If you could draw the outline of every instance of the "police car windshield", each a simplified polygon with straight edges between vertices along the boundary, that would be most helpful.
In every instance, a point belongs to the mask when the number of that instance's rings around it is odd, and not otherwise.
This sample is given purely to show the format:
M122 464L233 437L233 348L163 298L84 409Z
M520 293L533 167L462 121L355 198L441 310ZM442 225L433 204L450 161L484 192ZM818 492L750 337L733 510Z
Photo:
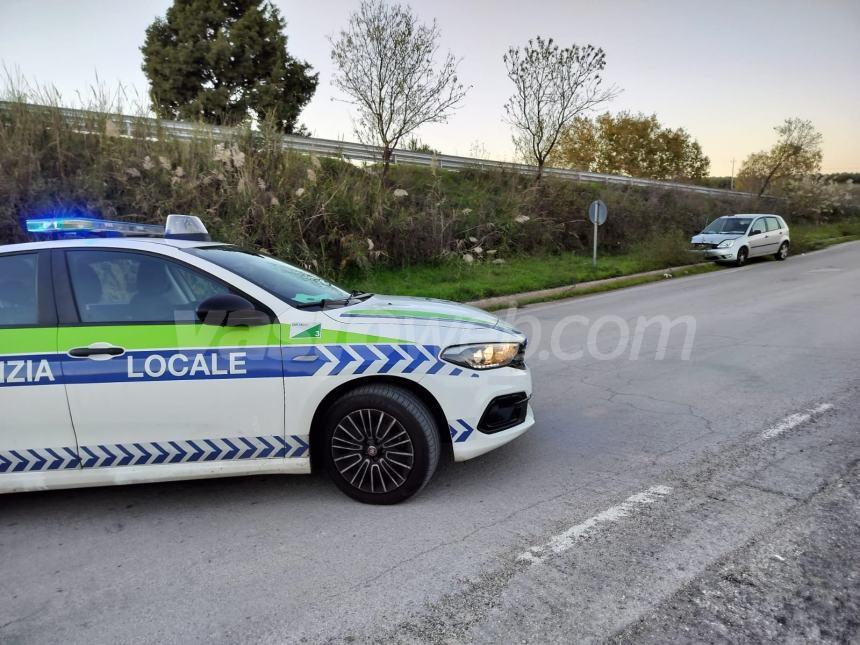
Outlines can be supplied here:
M740 218L723 216L706 226L702 233L705 234L743 234L751 222L751 218Z
M339 301L346 305L350 294L325 279L269 256L244 250L237 246L219 246L201 247L188 249L189 253L222 267L251 282L294 306L311 305L315 303Z

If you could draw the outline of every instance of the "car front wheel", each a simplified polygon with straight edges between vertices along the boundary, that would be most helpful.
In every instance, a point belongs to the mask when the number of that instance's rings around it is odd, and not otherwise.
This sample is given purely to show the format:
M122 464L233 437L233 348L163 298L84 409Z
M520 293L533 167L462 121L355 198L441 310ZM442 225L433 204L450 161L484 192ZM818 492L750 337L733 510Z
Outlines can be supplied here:
M386 384L373 384L359 387L347 393L335 402L325 418L324 464L328 474L342 491L358 501L375 504L393 504L407 499L422 489L429 481L437 466L440 454L440 437L431 413L419 398L406 389Z
M785 260L788 256L789 252L789 242L783 242L778 251L774 256L776 260L781 261Z
M748 251L745 246L738 251L735 262L735 265L739 267L743 266L746 264L748 257Z

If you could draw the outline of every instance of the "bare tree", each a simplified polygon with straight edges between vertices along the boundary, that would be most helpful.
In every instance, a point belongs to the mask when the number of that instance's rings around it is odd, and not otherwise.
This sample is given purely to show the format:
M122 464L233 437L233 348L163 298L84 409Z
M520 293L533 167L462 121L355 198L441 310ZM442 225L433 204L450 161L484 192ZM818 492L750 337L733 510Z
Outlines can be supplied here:
M551 39L545 40L539 36L523 48L511 47L503 57L509 77L515 86L515 92L505 105L506 119L515 128L514 143L520 153L527 159L534 161L538 168L537 181L541 179L545 163L557 142L562 131L576 116L609 100L617 94L616 88L602 88L601 72L605 66L605 52L590 45L582 47L575 45L562 49Z
M426 123L445 122L450 113L462 100L468 90L459 81L457 74L458 60L449 52L440 65L436 64L440 32L435 19L431 26L420 24L410 7L397 4L390 5L382 0L364 0L357 11L351 15L346 29L341 31L336 40L330 39L332 46L331 57L337 68L333 83L349 96L359 112L354 126L359 139L366 143L374 143L382 147L383 181L387 175L393 151L404 137Z
M746 189L753 189L758 185L758 195L762 196L765 192L776 180L803 176L816 172L820 167L822 159L822 136L815 128L811 121L795 118L788 118L781 125L774 128L780 137L777 142L770 150L751 154L744 162L738 174L739 185Z

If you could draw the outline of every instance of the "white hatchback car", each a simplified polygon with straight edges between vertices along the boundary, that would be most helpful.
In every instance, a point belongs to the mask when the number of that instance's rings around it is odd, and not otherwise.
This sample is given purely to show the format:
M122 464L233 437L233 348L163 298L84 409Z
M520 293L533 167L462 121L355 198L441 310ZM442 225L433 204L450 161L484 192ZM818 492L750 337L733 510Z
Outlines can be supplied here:
M750 257L772 255L778 260L785 260L788 256L790 245L789 227L780 216L767 214L739 214L720 217L706 226L701 233L693 237L691 241L695 250L703 253L705 259L720 262L732 262L742 267Z
M319 277L268 256L211 241L197 218L171 215L166 228L79 218L28 220L28 231L51 240L0 247L0 492L257 474L310 472L313 456L345 493L365 503L394 503L413 495L428 482L445 447L457 462L475 457L517 438L535 423L531 408L532 381L524 360L525 336L487 312L450 302L347 292Z

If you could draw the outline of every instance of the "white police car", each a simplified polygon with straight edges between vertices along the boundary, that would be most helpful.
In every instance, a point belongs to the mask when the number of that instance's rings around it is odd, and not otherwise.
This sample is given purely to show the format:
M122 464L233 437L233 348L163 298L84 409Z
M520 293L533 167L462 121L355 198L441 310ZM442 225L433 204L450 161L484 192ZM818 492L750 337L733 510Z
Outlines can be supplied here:
M264 255L210 241L199 218L171 215L165 228L81 218L28 219L27 230L50 240L0 247L0 492L255 474L310 472L312 462L322 464L342 491L363 502L395 503L419 491L433 475L442 449L450 448L456 461L470 459L511 441L533 425L530 373L522 361L526 337L491 315L473 308L436 300L349 293L317 276Z

